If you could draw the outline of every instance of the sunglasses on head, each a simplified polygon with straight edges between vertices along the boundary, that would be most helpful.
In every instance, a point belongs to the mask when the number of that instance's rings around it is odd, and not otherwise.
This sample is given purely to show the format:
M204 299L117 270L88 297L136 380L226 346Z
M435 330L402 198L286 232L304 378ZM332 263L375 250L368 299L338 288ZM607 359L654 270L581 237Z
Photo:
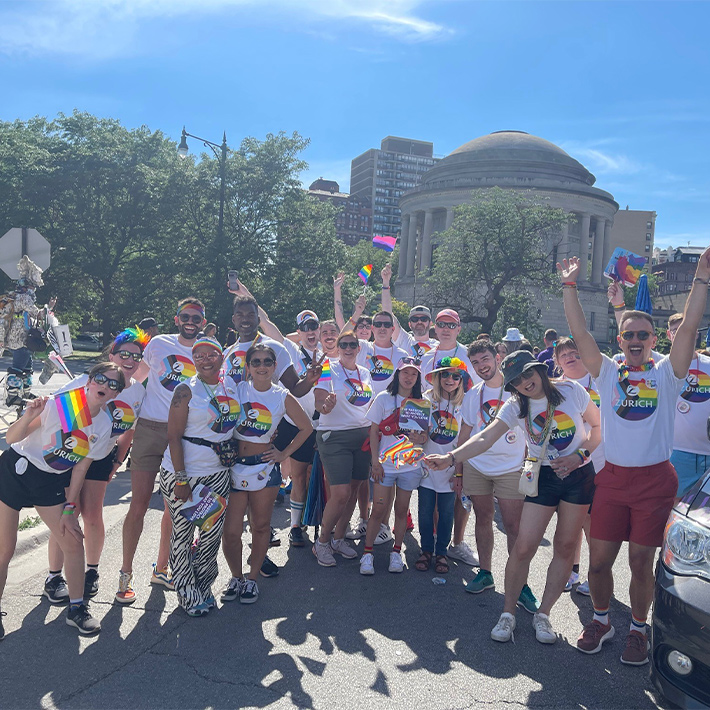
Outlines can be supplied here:
M409 322L414 323L424 322L428 322L431 320L430 317L426 316L412 316L409 318Z
M116 352L115 351L114 355L118 355L120 359L125 360L132 358L136 362L140 362L143 358L142 353L135 353L125 350L120 350Z
M318 329L319 325L317 322L311 320L302 324L297 328L301 331L314 331Z
M443 328L441 329L447 328L451 330L458 328L458 324L454 322L447 322L437 321L435 325L439 328Z
M392 322L384 321L376 321L374 322L373 323L373 327L378 328L388 328L393 327L393 323Z
M524 372L519 376L511 380L510 384L515 387L519 386L522 382L531 379L533 376L535 368L531 367L530 369Z
M186 323L201 324L203 320L203 316L199 315L181 314L178 317L181 323Z
M275 360L269 357L263 359L257 358L253 358L246 364L252 367L259 367L263 366L266 367L270 367L275 365Z
M341 342L337 344L340 349L352 349L354 350L358 348L359 344L359 343L351 341L341 341Z
M117 379L108 378L105 374L101 373L97 373L92 379L96 384L101 385L106 385L110 390L118 392L122 389Z
M639 331L635 331L625 330L620 333L621 338L626 341L630 341L635 337L640 341L645 341L651 337L652 337L653 333L643 330Z
M445 371L440 374L441 379L452 379L455 381L461 381L462 377L461 373L449 371Z
M213 350L207 352L201 353L193 353L193 359L196 363L206 359L215 360L219 359L221 356L220 352Z

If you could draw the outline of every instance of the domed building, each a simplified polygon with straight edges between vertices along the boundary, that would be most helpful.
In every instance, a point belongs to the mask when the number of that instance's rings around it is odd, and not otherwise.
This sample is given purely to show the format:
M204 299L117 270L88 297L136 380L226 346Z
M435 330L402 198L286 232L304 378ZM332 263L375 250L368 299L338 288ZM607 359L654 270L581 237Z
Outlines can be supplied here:
M620 245L612 243L611 229L618 206L612 195L594 186L596 179L583 165L551 142L521 131L505 130L477 138L459 147L425 173L419 186L403 195L399 201L402 217L397 297L412 303L425 297L424 280L430 273L437 234L452 225L455 206L471 201L471 191L495 187L507 189L532 191L532 196L544 199L546 204L563 209L575 217L561 235L557 253L557 259L577 255L584 263L591 262L591 275L579 289L596 340L607 341L608 311L605 293L607 283L602 273L615 247ZM540 321L547 327L556 327L565 332L567 328L560 300L547 302Z

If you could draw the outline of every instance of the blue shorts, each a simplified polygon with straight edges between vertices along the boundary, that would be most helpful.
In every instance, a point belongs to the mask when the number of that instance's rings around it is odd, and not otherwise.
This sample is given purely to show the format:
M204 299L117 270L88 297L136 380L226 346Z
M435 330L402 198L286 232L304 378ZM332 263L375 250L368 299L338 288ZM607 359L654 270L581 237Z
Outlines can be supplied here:
M423 473L421 467L413 470L411 469L404 471L390 471L386 469L383 479L379 484L387 487L391 487L395 485L399 488L406 491L412 491L419 487Z
M682 497L705 473L710 466L710 455L704 455L691 453L679 450L673 450L670 461L675 468L678 476L679 483L677 497Z

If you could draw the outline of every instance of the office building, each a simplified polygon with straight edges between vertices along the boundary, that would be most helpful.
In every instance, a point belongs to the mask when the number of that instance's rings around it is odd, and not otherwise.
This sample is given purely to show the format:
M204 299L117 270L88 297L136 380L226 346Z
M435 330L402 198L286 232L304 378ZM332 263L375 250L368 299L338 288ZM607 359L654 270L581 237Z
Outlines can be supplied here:
M372 207L369 197L340 192L339 184L335 181L326 180L321 177L310 185L308 189L308 194L320 200L327 201L340 208L335 220L335 224L337 236L347 244L352 246L363 239L367 240L371 239L372 229Z

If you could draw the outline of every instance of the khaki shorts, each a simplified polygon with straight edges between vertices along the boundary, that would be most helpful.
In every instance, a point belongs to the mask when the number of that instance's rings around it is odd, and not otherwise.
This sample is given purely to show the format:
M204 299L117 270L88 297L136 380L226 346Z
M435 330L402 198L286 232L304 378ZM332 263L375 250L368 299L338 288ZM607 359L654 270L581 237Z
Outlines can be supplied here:
M167 422L159 422L147 419L139 418L135 426L132 448L130 457L132 470L158 473L163 457L168 445L168 427Z
M520 470L493 476L488 476L474 468L467 460L463 465L463 493L468 496L475 496L492 495L499 499L522 500L526 497L518 489L521 474Z

